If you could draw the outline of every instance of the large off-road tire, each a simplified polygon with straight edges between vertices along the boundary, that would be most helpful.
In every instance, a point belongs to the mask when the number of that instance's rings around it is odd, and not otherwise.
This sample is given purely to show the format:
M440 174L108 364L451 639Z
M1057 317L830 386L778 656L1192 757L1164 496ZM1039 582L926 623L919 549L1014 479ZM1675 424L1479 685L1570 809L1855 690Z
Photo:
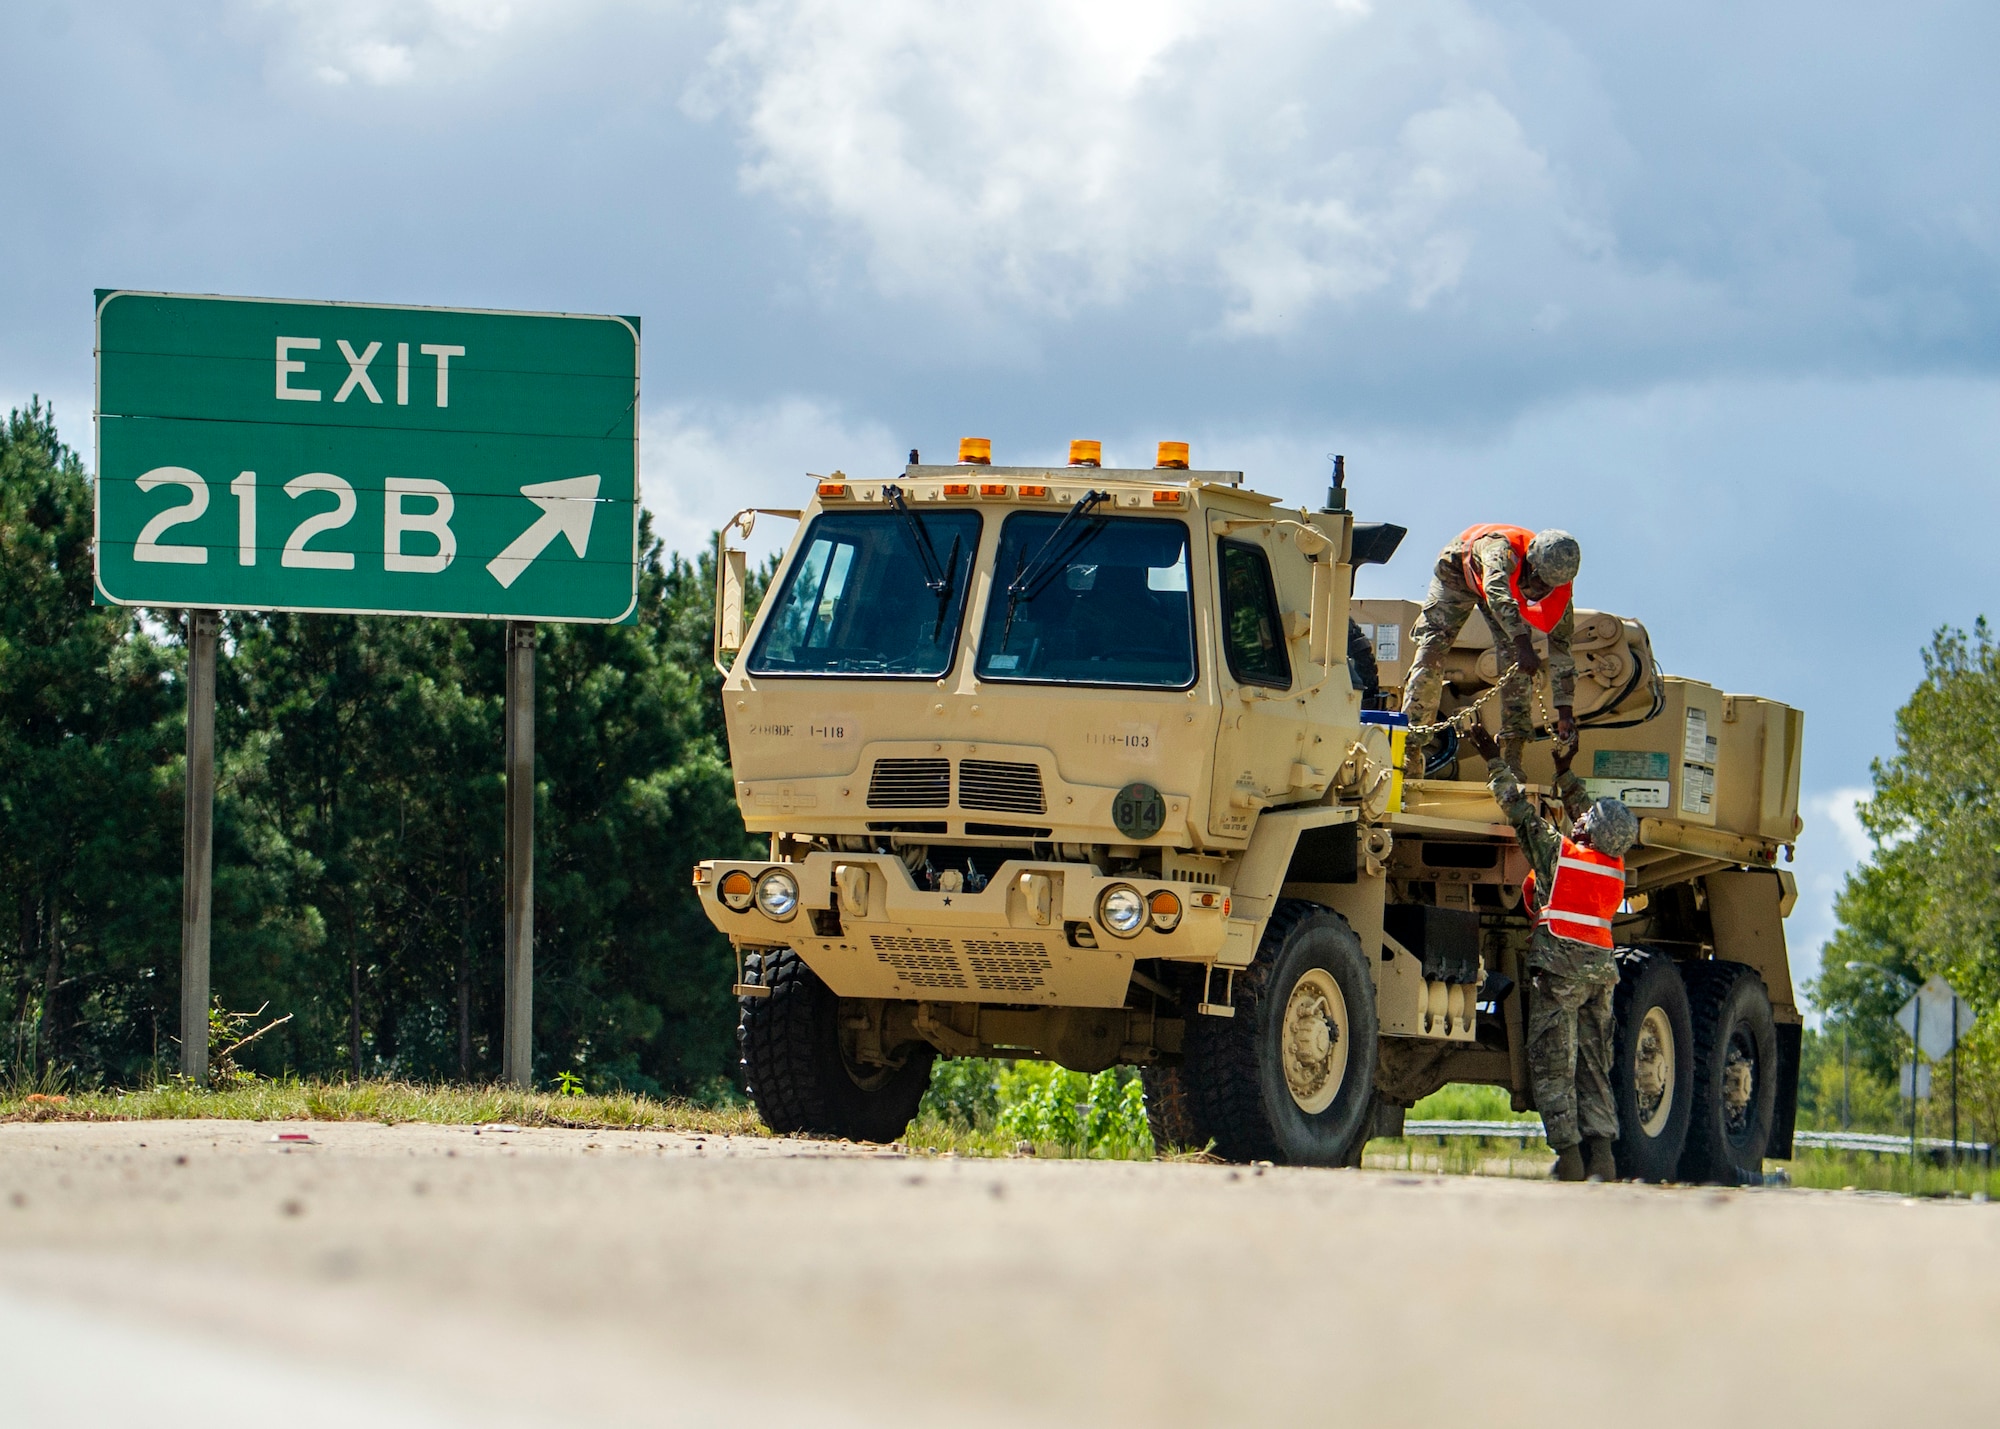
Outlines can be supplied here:
M1203 1150L1210 1139L1203 1128L1182 1067L1145 1065L1140 1071L1148 1123L1157 1154L1171 1149Z
M1279 900L1253 963L1234 978L1233 1018L1193 1017L1186 1037L1183 1076L1217 1154L1234 1161L1270 1160L1305 1165L1339 1166L1372 1125L1378 1030L1371 974L1362 946L1342 916L1313 903Z
M1771 1141L1779 1071L1777 1041L1769 996L1760 974L1746 965L1710 960L1686 966L1695 1051L1690 1127L1679 1169L1680 1180L1724 1184L1756 1184L1762 1181L1762 1161Z
M1616 952L1620 978L1615 997L1615 1020L1611 1082L1618 1112L1619 1137L1613 1149L1620 1178L1662 1183L1675 1179L1686 1142L1692 1107L1695 1049L1687 989L1679 969L1669 955L1648 949L1630 948Z
M892 1068L851 1065L840 1046L837 997L792 950L774 950L746 956L746 982L770 987L769 997L740 999L738 1039L745 1084L761 1117L774 1132L835 1136L874 1143L899 1139L916 1113L936 1052L925 1044L900 1049L901 1062Z

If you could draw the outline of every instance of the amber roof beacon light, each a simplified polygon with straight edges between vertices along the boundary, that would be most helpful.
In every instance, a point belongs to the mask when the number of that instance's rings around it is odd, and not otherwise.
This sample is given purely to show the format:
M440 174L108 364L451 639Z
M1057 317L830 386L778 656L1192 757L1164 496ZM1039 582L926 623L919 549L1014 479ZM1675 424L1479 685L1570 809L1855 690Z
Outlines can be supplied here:
M1096 467L1101 466L1101 441L1080 439L1070 441L1068 463L1072 466L1081 466Z
M960 438L958 463L966 464L991 465L991 439L979 437Z

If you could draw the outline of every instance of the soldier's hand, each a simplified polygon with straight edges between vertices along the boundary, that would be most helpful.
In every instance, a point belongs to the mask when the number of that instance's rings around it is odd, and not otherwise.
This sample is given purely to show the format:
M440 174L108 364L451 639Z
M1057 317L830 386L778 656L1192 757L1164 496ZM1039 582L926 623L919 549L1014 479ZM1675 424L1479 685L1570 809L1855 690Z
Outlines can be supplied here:
M1542 661L1533 644L1532 637L1524 634L1516 639L1514 648L1515 652L1515 663L1523 675L1533 678L1542 668Z
M1558 706L1556 712L1557 716L1555 732L1558 746L1567 749L1573 757L1578 744L1578 728L1572 707L1568 706Z
M1468 736L1483 757L1489 760L1499 757L1499 747L1495 737L1481 724L1473 723L1468 732Z

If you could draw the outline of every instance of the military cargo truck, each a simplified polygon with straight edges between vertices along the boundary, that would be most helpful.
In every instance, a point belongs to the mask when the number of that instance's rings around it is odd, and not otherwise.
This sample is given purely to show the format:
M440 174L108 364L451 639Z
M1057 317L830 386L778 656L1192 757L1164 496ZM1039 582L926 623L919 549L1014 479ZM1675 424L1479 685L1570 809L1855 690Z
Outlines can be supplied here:
M770 837L766 858L704 861L693 872L703 909L736 949L742 1064L756 1106L773 1129L881 1141L904 1132L939 1056L1040 1057L1085 1072L1139 1066L1157 1139L1243 1160L1355 1165L1368 1138L1398 1132L1405 1108L1449 1081L1492 1084L1533 1106L1524 1050L1525 861L1485 784L1483 763L1438 740L1421 779L1404 779L1397 706L1417 603L1353 599L1355 569L1391 558L1403 529L1355 519L1338 484L1319 510L1287 509L1231 471L1186 470L1168 446L1157 469L912 464L891 479L817 478L799 525L752 623L744 620L746 511L719 541L716 645L738 803L749 830ZM1796 887L1779 862L1798 835L1800 712L1662 671L1639 621L1584 609L1575 618L1582 777L1630 804L1642 823L1619 916L1616 1057L1620 1173L1650 1180L1744 1181L1790 1150L1801 1028L1783 935ZM1477 620L1454 648L1443 710L1496 722L1497 657ZM1531 744L1526 771L1553 813L1551 744Z

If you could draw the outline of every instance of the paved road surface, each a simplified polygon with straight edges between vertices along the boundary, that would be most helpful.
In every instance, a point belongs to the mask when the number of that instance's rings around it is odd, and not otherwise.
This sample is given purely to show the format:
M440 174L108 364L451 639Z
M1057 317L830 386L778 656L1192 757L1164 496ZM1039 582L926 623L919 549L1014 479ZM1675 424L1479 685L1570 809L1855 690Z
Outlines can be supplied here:
M1807 1192L1584 1187L1373 1172L913 1158L814 1143L651 1134L291 1123L0 1125L0 1401L13 1425L763 1425L1601 1424L1616 1425L2000 1423L2000 1207ZM275 1130L308 1130L318 1144L288 1149L270 1141Z

